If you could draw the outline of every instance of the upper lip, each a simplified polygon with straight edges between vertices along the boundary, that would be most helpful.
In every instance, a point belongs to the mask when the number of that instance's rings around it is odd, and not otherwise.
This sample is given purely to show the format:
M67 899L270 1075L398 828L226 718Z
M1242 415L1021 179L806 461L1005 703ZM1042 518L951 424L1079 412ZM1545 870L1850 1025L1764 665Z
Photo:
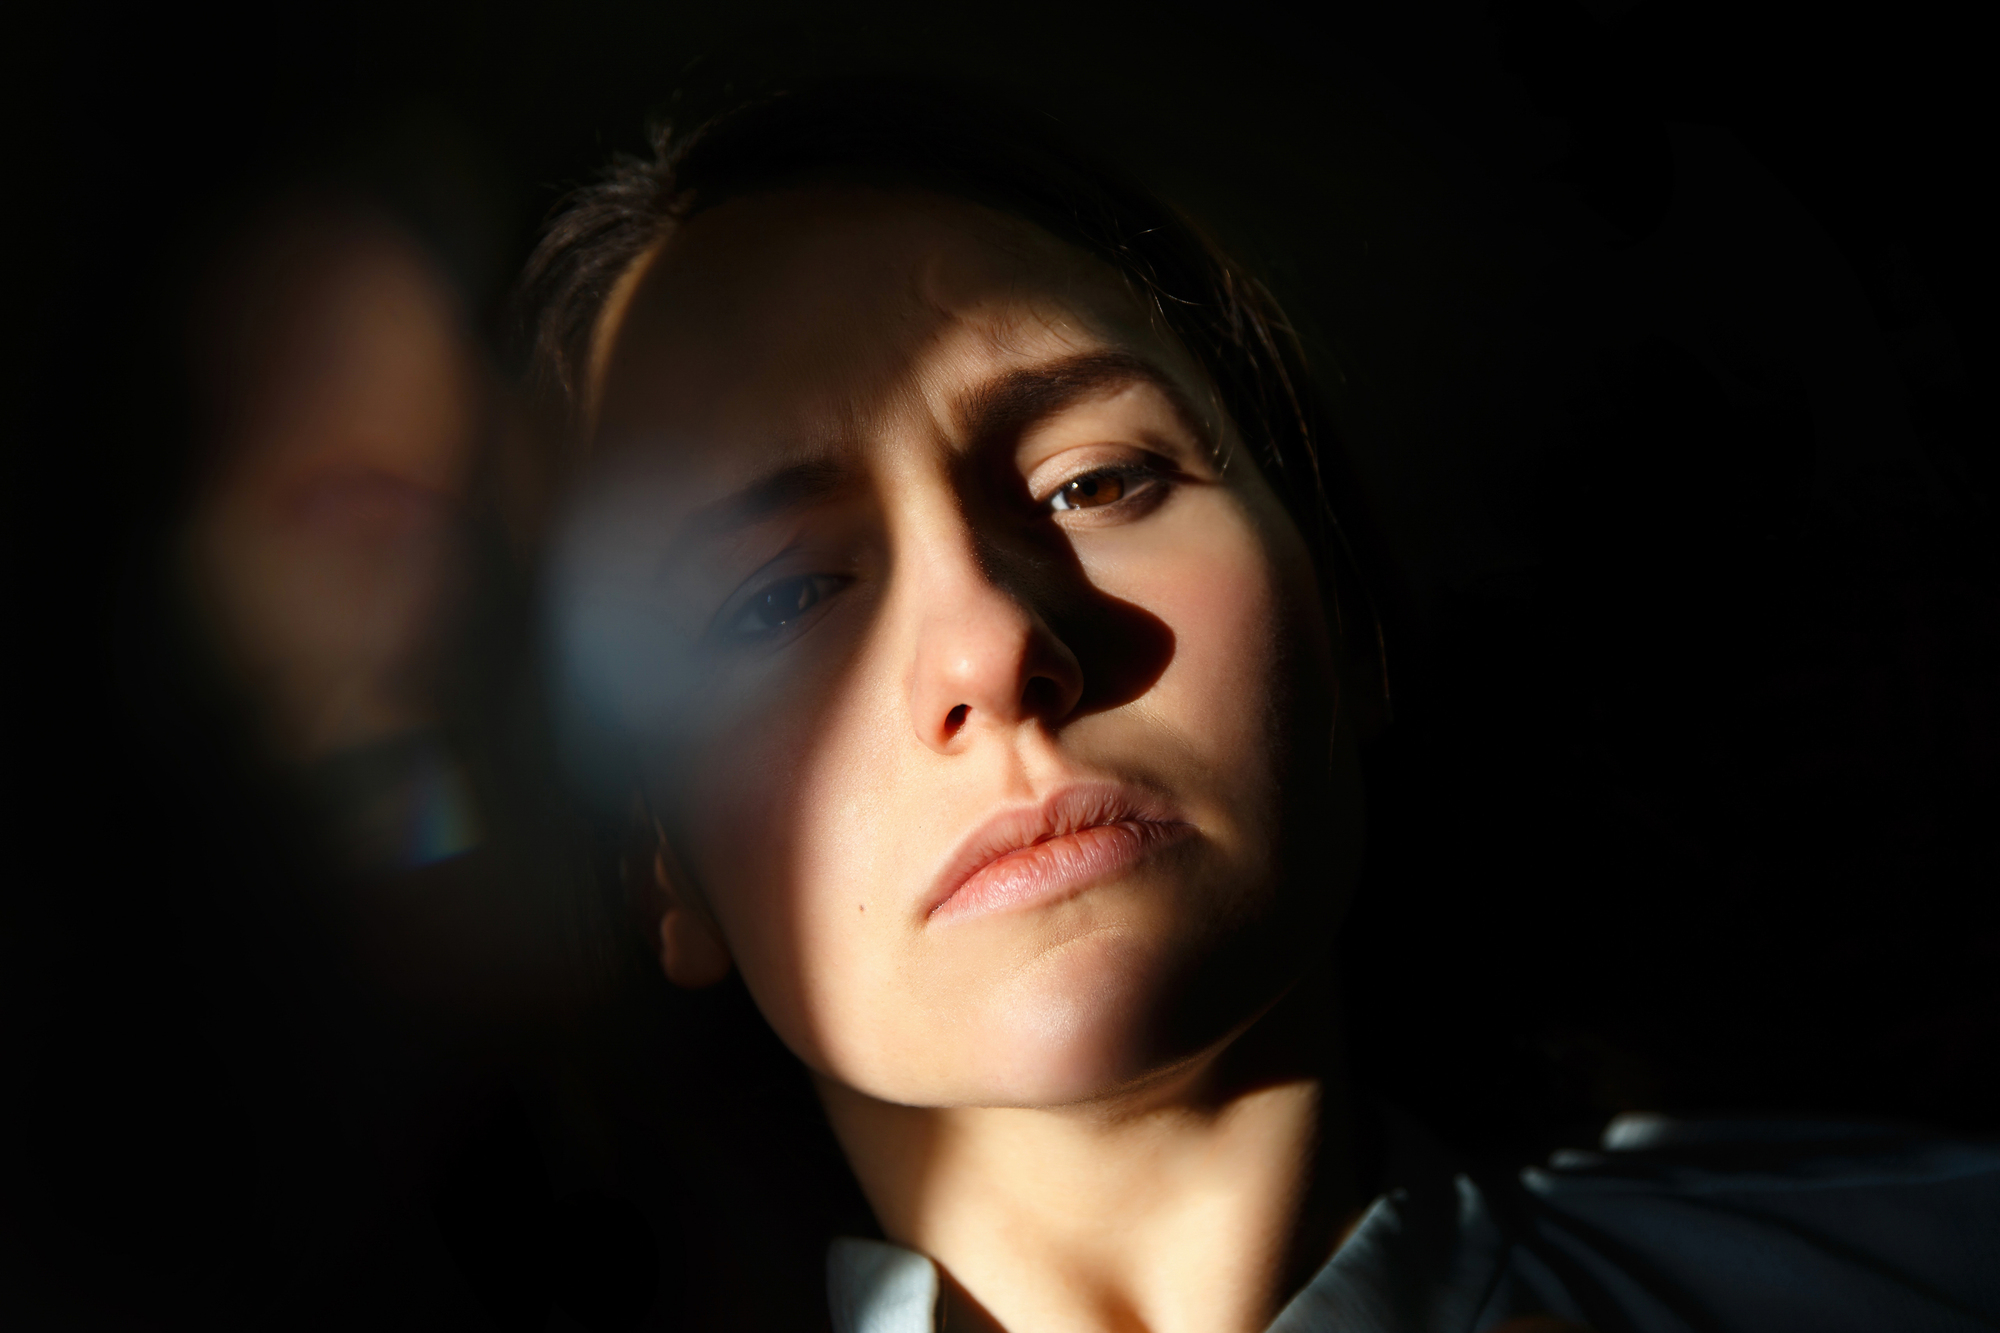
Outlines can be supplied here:
M926 918L936 911L975 875L1006 855L1087 828L1127 823L1186 824L1186 820L1160 796L1118 783L1090 782L1064 786L1036 805L1016 807L999 812L969 833L945 862L923 904Z

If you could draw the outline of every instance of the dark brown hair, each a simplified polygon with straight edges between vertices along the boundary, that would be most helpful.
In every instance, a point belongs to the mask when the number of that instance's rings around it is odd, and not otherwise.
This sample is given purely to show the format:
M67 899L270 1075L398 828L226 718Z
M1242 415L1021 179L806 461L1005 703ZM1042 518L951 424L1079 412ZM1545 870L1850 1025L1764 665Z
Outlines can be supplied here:
M618 280L678 224L728 199L800 185L833 183L921 189L980 204L1029 222L1115 269L1208 374L1250 453L1280 496L1314 555L1330 616L1349 652L1379 669L1380 628L1350 542L1357 503L1295 334L1267 289L1178 210L1068 140L1051 119L930 85L873 79L835 81L747 102L685 133L659 129L649 157L620 157L602 180L571 195L531 256L517 292L514 323L519 369L551 432L559 436L558 472L575 460L597 326Z

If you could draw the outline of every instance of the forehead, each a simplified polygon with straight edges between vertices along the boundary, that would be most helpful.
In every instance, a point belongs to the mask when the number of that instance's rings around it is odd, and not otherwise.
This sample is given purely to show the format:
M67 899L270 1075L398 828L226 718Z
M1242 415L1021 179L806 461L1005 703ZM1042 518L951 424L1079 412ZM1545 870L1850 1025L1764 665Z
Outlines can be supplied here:
M596 447L603 453L666 445L688 465L723 451L742 467L767 465L774 453L825 454L874 436L893 422L923 417L948 430L956 394L1010 368L1107 350L1131 353L1180 383L1191 401L1204 402L1203 378L1177 343L1157 329L1136 297L1112 269L1031 225L972 204L920 193L816 187L733 200L690 220L647 262L613 328L607 327Z

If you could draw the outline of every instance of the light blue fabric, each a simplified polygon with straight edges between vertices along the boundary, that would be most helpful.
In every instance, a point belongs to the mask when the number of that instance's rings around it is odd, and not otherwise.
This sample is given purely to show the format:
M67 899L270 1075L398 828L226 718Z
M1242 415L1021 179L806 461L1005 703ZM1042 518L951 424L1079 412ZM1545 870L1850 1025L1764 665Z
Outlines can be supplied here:
M1520 1175L1527 1201L1520 1248L1539 1260L1544 1303L1611 1333L1621 1326L1645 1333L1798 1329L1824 1333L1869 1333L1876 1330L2000 1330L2000 1146L1948 1140L1881 1127L1754 1121L1682 1123L1656 1120L1648 1124L1614 1123L1597 1154L1567 1154Z
M1552 1314L1606 1333L1887 1333L1903 1330L1969 1333L2000 1330L2000 1146L1943 1139L1879 1126L1783 1121L1677 1121L1650 1115L1614 1120L1597 1151L1558 1153L1547 1166L1477 1183L1422 1150L1402 1155L1417 1168L1373 1204L1339 1250L1278 1316L1268 1333L1477 1333L1523 1315ZM936 1333L940 1284L934 1264L912 1251L879 1242L841 1240L829 1252L829 1290L836 1333Z
M935 1333L939 1309L940 1279L934 1263L922 1255L894 1244L853 1238L838 1238L830 1246L827 1261L829 1300L834 1328L840 1333Z
M1326 1330L1461 1330L1473 1328L1504 1247L1475 1186L1466 1178L1440 1178L1397 1188L1377 1200L1330 1260L1276 1318L1268 1333L1322 1333Z

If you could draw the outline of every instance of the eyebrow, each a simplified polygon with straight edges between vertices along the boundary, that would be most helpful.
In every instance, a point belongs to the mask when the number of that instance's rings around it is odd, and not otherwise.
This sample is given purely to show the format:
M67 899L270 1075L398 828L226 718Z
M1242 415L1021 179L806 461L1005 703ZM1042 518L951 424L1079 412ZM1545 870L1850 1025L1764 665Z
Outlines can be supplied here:
M849 486L856 479L853 469L829 457L812 457L784 464L758 477L736 491L690 512L668 549L670 555L775 515L815 503Z
M1179 383L1159 366L1130 352L1109 350L1087 353L1013 370L982 384L959 401L959 424L976 447L1010 440L1083 400L1134 384L1149 384L1164 393L1180 420L1207 453L1214 453L1212 433Z
M957 403L960 426L974 447L1008 441L1080 401L1132 384L1150 384L1166 395L1177 415L1206 450L1213 450L1210 432L1178 383L1161 368L1143 358L1124 351L1097 351L1014 369L979 385ZM690 548L784 512L808 506L846 489L858 479L854 467L834 457L824 455L782 464L727 495L690 512L666 552L669 561Z

